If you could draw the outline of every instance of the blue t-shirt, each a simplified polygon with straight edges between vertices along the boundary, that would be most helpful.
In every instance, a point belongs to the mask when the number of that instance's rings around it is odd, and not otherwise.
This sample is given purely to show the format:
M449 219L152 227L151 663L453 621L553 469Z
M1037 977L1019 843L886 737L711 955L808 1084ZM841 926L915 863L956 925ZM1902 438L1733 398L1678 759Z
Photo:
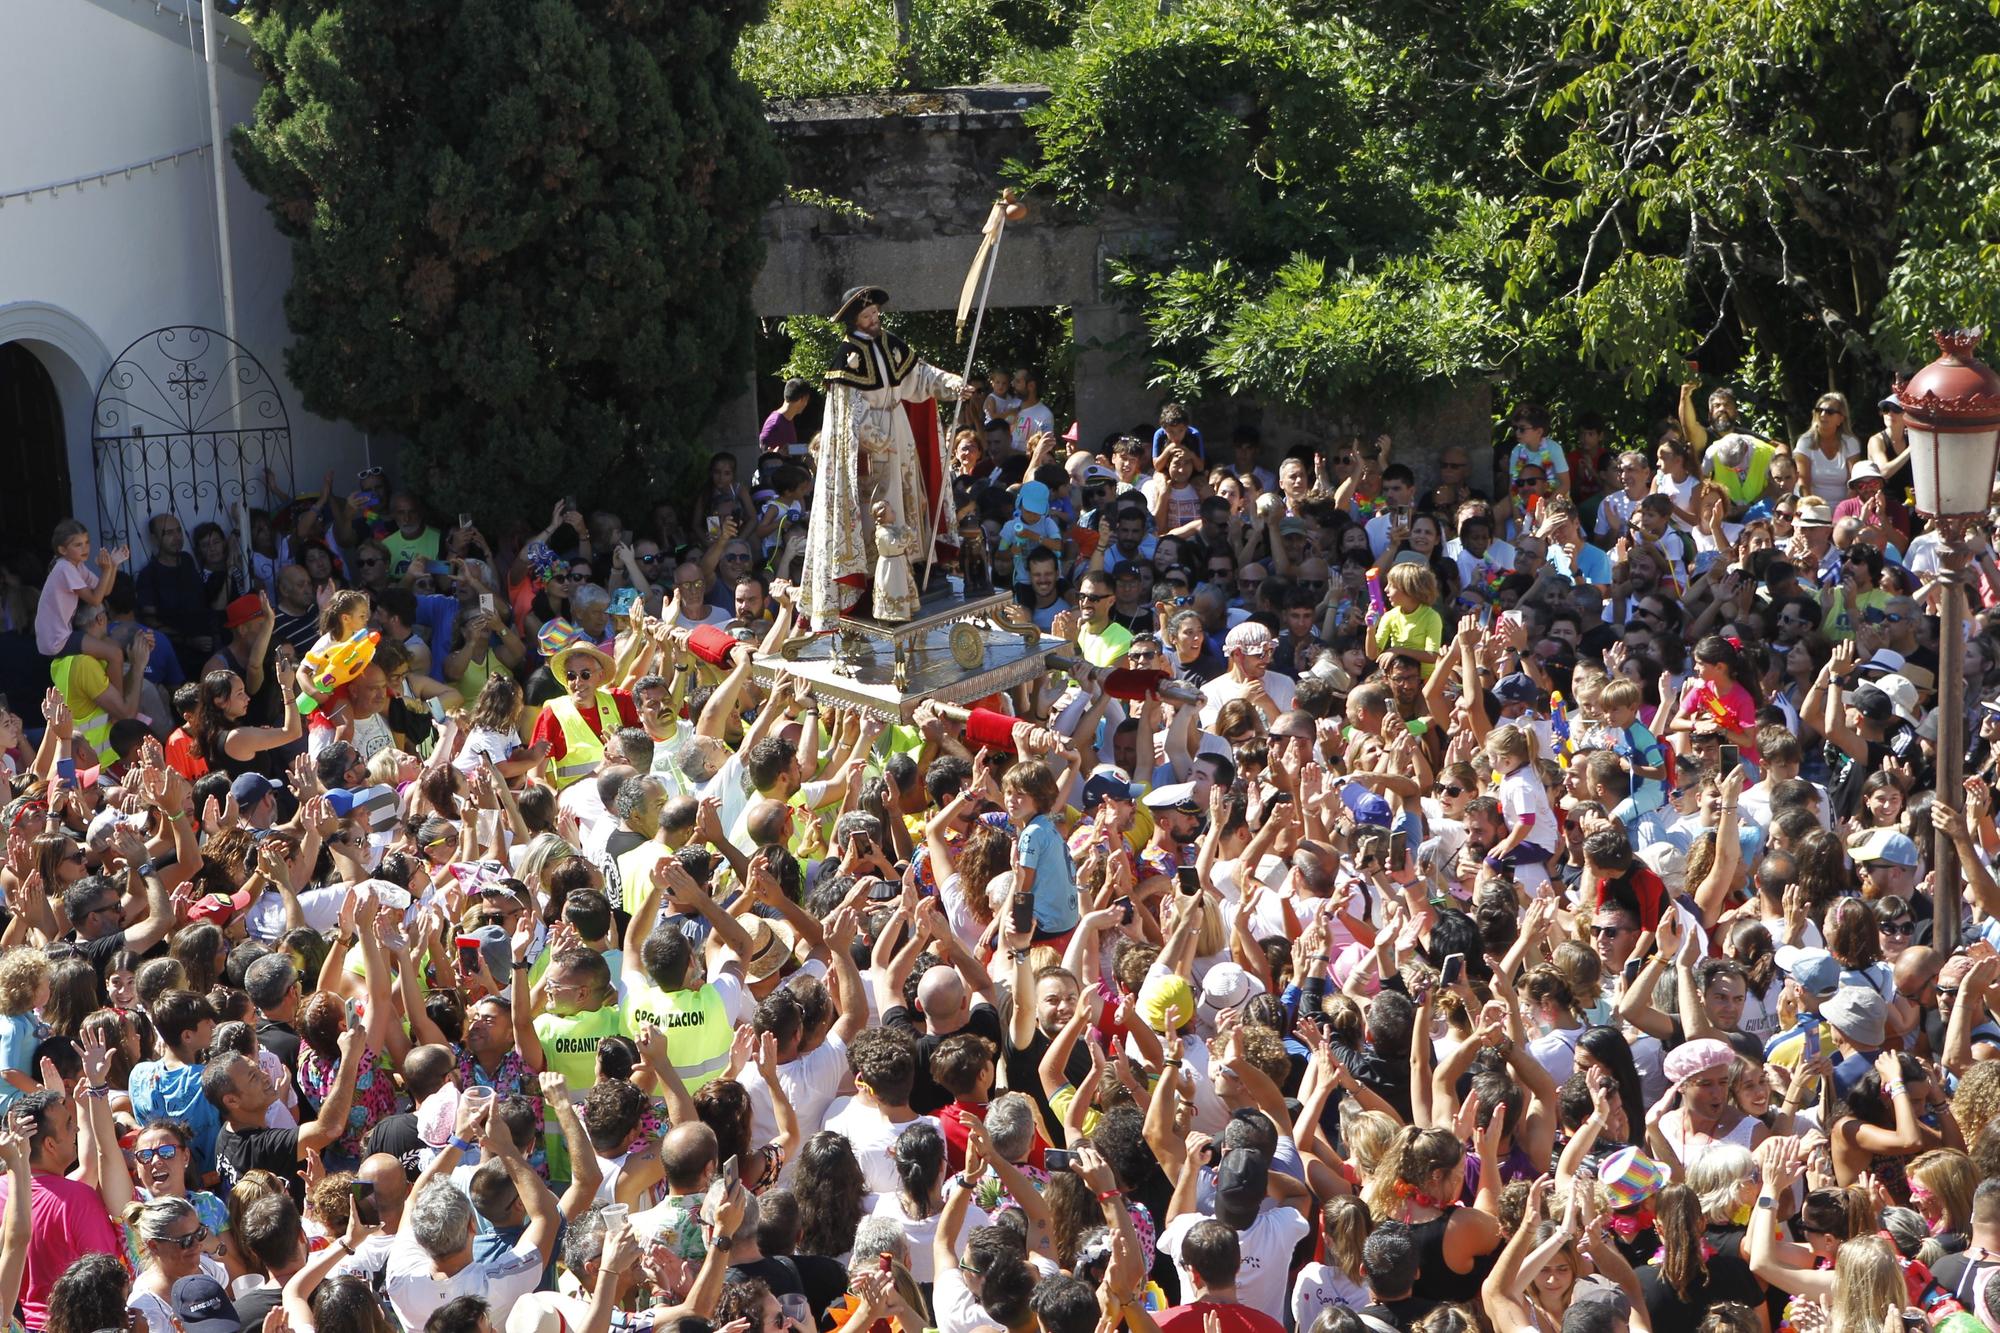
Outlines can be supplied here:
M1034 871L1034 917L1038 931L1053 935L1071 931L1080 920L1071 854L1053 820L1045 813L1032 819L1023 831L1021 839L1021 860L1023 867Z
M1622 758L1629 758L1636 767L1657 768L1664 763L1664 752L1658 740L1646 725L1636 721L1619 732L1614 748ZM1666 789L1663 779L1636 778L1632 786L1631 798L1636 808L1643 811L1661 808L1665 801Z
M128 1089L135 1117L141 1125L155 1117L178 1119L187 1123L194 1136L195 1163L202 1174L214 1169L216 1140L221 1127L220 1113L202 1093L201 1066L168 1067L161 1061L148 1061L134 1066L129 1077Z
M1003 555L1010 553L1014 555L1013 580L1014 584L1026 584L1029 580L1027 561L1028 552L1041 546L1027 534L1060 540L1063 534L1060 524L1046 515L1031 522L1018 516L1002 526L996 550Z
M1182 446L1191 450L1201 464L1206 465L1205 450L1202 434L1198 428L1188 426L1181 442ZM1152 443L1151 454L1154 466L1158 466L1162 454L1172 441L1164 428L1156 428Z
M22 1073L32 1079L39 1079L39 1074L34 1061L34 1052L51 1030L31 1013L0 1017L0 1063L4 1068ZM0 1078L0 1111L24 1095L21 1089Z

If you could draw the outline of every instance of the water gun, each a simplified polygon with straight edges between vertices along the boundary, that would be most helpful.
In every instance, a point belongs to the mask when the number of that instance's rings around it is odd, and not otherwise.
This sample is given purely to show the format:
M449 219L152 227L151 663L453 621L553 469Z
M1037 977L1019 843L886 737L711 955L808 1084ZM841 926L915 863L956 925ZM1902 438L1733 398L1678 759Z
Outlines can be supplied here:
M1372 567L1367 571L1366 580L1370 609L1367 618L1368 623L1372 625L1385 614L1387 609L1382 590L1379 567Z
M1735 730L1737 725L1734 716L1723 704L1717 695L1710 693L1704 699L1705 706L1721 727L1726 730Z
M307 680L296 703L301 716L309 716L323 706L336 691L357 677L371 663L380 639L380 632L364 628L349 638L322 649L317 646L307 654L302 664L307 672Z
M1560 691L1553 691L1551 695L1551 734L1556 742L1557 759L1563 770L1569 768L1573 752L1571 741L1571 731L1564 698Z

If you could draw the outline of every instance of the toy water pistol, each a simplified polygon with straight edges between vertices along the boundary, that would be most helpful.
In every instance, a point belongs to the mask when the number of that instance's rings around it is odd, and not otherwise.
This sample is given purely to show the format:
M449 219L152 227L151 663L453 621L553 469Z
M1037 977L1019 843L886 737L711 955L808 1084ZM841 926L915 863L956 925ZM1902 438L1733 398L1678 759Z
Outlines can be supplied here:
M302 716L309 716L325 704L337 690L360 675L372 661L380 636L380 632L364 628L348 638L322 650L317 647L306 655L302 664L310 674L297 701L297 708Z
M1365 575L1370 606L1366 622L1371 625L1375 623L1385 614L1387 609L1382 590L1379 567L1371 567Z
M1555 739L1557 756L1560 767L1566 770L1570 767L1573 752L1570 723L1567 714L1566 703L1561 691L1552 691L1551 696L1551 735Z

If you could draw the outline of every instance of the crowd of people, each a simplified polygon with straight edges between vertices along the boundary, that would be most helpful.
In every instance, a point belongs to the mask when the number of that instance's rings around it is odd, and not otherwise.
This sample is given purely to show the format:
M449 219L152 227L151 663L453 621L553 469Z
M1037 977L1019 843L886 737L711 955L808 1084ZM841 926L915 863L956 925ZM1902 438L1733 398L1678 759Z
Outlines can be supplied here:
M1563 448L1539 406L1512 415L1510 445L1399 458L1389 437L1267 450L1250 430L1219 447L1174 403L1133 434L1060 433L1030 370L999 376L948 444L963 580L993 579L1074 664L964 711L921 701L907 722L822 697L784 667L816 461L807 384L789 385L752 466L718 454L691 506L624 514L552 496L546 527L487 536L371 471L228 526L157 514L132 552L65 521L30 620L51 684L1 719L5 924L0 934L0 1295L29 1333L609 1333L1031 1333L1771 1333L2000 1329L2000 897L1994 879L2000 623L1938 624L1939 541L1911 511L1900 418L1863 446L1837 393L1792 444L1758 431L1724 390L1621 449L1591 420ZM1937 789L1939 714L1967 721L1963 789ZM1966 681L1936 679L1940 634L1966 635ZM2000 569L1980 542L1971 603L2000 606Z

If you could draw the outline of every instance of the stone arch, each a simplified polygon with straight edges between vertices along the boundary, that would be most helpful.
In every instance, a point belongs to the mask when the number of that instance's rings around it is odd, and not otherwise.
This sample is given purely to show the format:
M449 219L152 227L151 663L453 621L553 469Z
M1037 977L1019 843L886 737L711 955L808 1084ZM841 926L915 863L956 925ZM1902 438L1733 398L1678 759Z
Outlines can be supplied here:
M61 409L74 516L97 530L101 525L91 442L91 427L96 384L111 364L112 354L94 330L70 312L40 301L19 301L0 305L0 344L20 343L35 355L54 383Z

